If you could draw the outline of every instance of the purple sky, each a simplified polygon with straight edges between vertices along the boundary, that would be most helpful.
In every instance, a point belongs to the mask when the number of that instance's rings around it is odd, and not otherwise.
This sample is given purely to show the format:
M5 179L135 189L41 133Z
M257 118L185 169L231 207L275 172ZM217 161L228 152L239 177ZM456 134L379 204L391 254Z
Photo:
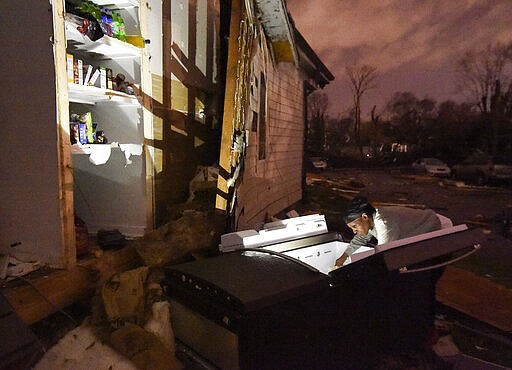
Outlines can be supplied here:
M396 91L410 91L420 98L431 98L439 102L449 99L459 100L463 98L457 91L454 70L456 61L469 49L485 47L488 43L512 41L512 0L286 0L287 6L298 29L335 77L334 81L323 90L329 95L331 117L350 109L352 102L350 88L344 67L354 63L371 65L377 68L378 75L377 88L363 96L363 116L367 116L372 106L376 104L378 113Z

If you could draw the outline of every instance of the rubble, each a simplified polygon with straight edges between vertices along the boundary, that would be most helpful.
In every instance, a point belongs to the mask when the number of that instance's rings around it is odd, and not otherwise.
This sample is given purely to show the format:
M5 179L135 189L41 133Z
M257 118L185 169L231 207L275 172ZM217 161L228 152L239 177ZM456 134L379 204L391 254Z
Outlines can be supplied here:
M164 299L160 283L163 278L161 267L167 265L194 258L201 258L210 253L218 252L218 243L223 230L218 218L210 212L189 209L182 211L181 216L146 235L141 239L130 241L130 246L134 248L141 260L142 266L114 274L104 281L100 290L93 300L92 315L80 326L71 331L54 346L38 364L38 369L81 369L77 363L87 364L82 368L174 370L184 367L174 355L174 337L171 326L169 302Z
M23 261L13 256L4 256L3 260L5 264L4 269L3 267L0 278L7 281L23 276L27 275L32 272L38 270L41 266L40 261Z
M126 370L138 370L134 363L116 351L110 346L102 342L96 334L94 328L87 321L83 324L68 332L58 343L48 350L34 368L34 370L60 369L79 370L99 369Z
M171 326L169 303L163 299L163 293L159 282L163 276L160 271L144 266L127 271L115 274L103 284L101 291L95 298L91 317L87 317L83 324L72 330L47 352L37 365L36 369L78 369L103 368L107 369L172 370L183 369L182 363L175 357L174 338Z
M207 166L209 167L201 166L197 166L195 174L189 184L189 197L186 203L192 202L196 196L196 192L215 188L217 184L217 180L219 172L219 168L216 166Z
M138 370L173 370L182 369L183 365L175 356L174 352L167 348L158 336L154 333L144 329L136 325L127 323L123 326L112 333L110 340L112 347L118 351L133 362Z
M142 239L135 242L135 247L142 259L145 266L162 266L177 263L191 257L195 258L200 256L217 250L218 244L222 230L214 215L208 212L192 210L187 210L183 212L182 217L170 222L155 230L149 233Z
M165 300L160 283L163 277L161 267L191 259L202 258L212 253L216 253L224 225L220 224L218 218L210 212L196 209L180 210L179 216L157 229L147 234L143 239L131 241L142 261L143 267L126 272L137 275L135 289L136 304L127 304L118 299L115 310L110 306L105 294L100 299L102 307L93 313L93 317L76 329L72 331L45 355L36 369L79 369L83 368L140 369L179 369L183 366L175 356L174 339L169 308L170 303ZM320 185L325 188L325 194L315 193L310 203L293 211L301 215L307 209L312 212L321 209L329 218L330 229L337 229L337 222L344 203L356 193L362 190L369 191L370 184L366 180L350 179L324 179L309 181L310 186ZM460 351L449 334L440 338L432 349L441 357L460 356ZM129 291L121 287L123 282L132 281L121 274L117 274L104 283L104 290L113 288L125 299ZM491 226L495 221L490 214L475 213L470 217L464 216L467 223L477 226ZM412 192L399 204L420 207L425 207L423 199ZM396 197L387 199L381 198L383 204L392 204L383 200L397 201ZM130 313L118 314L121 309L131 309ZM185 206L191 209L198 198ZM331 206L324 209L324 200ZM110 294L111 299L116 294Z

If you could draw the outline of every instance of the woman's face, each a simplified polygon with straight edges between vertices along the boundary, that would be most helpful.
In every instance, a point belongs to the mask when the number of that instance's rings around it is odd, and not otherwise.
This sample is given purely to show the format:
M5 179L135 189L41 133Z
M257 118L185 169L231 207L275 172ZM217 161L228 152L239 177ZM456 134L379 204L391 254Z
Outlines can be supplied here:
M360 217L348 223L347 224L347 225L354 233L355 234L363 236L368 235L368 233L370 229L371 224L371 220L369 216L365 213L363 213Z

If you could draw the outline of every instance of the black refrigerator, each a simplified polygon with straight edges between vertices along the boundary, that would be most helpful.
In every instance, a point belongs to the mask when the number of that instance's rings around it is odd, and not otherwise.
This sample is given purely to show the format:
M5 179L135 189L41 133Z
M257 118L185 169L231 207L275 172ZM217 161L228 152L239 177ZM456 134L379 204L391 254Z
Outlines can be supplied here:
M191 369L373 369L380 359L390 353L417 349L425 345L434 331L435 284L446 265L477 250L483 237L482 231L468 229L464 224L446 230L430 233L381 246L374 250L366 248L360 256L354 255L349 263L336 269L328 268L347 244L337 233L326 233L253 248L244 248L216 256L178 265L165 268L165 290L171 303L171 321L182 361Z

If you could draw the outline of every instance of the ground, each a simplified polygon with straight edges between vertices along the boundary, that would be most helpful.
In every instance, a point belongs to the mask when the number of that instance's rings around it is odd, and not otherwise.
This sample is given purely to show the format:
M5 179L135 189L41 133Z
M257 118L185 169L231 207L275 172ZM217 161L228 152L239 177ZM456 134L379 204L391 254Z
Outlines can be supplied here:
M465 224L471 227L480 227L487 236L485 248L478 252L478 258L469 259L473 269L477 270L478 274L484 276L507 287L512 289L512 255L508 252L512 251L512 188L508 186L489 186L483 187L469 186L463 183L450 180L412 174L403 169L368 169L339 169L308 175L308 184L304 199L298 206L298 213L316 212L325 213L329 229L341 232L349 237L350 233L342 221L341 217L348 201L358 194L366 195L374 205L403 205L422 208L429 208L450 218L454 225ZM469 261L463 261L458 265L467 265ZM506 218L508 214L509 220L507 225Z
M482 228L487 237L484 247L471 257L456 264L456 267L473 273L480 278L492 281L507 290L512 289L512 249L511 230L504 217L512 208L512 188L503 186L473 187L451 181L431 177L414 175L400 168L388 169L345 169L327 170L320 173L308 174L306 190L303 201L295 206L299 214L318 213L325 214L329 230L338 231L348 238L350 232L345 226L341 219L345 207L350 199L357 194L365 194L375 205L394 204L430 208L452 219L455 224L465 223L472 227ZM439 303L437 314L438 335L449 335L463 352L479 358L506 366L512 367L512 344L511 331L503 330L480 320L477 315L468 315ZM32 327L47 347L71 329L87 315L87 306L77 306L65 309L76 321L72 322L66 314L58 313ZM460 289L471 292L472 287L464 287L465 281L459 281Z
M364 169L336 169L308 175L308 184L304 199L296 208L300 214L312 212L325 214L329 230L341 232L346 238L350 238L351 234L342 221L343 211L351 198L358 194L366 195L374 205L404 205L423 208L430 208L452 219L455 225L466 223L470 227L481 228L486 237L481 249L472 256L456 263L453 267L454 271L468 271L483 283L488 282L499 288L501 293L507 293L506 297L490 292L494 302L479 305L476 298L480 292L474 290L479 288L471 284L475 281L456 280L454 288L460 291L463 299L459 306L467 305L468 315L439 303L438 308L438 323L447 328L462 351L473 356L505 366L512 367L512 308L504 308L507 310L500 320L489 310L502 308L499 301L506 299L509 303L512 292L512 233L510 225L510 219L512 207L512 190L509 186L501 184L494 186L476 187L445 179L415 175L402 168L386 169ZM479 318L496 318L496 327L485 322ZM444 285L452 282L442 281Z

